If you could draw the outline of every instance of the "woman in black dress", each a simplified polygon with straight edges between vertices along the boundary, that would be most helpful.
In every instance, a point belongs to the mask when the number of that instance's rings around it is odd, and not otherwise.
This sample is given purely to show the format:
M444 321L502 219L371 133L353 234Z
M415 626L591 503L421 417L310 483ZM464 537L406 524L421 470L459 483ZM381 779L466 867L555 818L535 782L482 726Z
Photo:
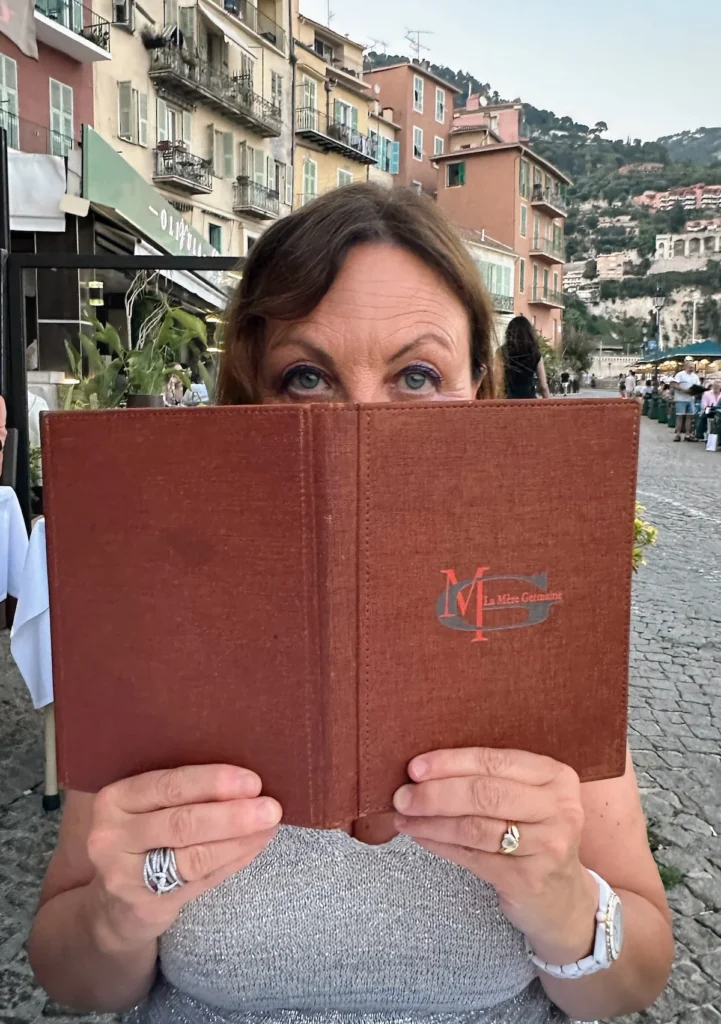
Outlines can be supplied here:
M543 359L535 331L529 320L524 316L516 316L509 324L506 331L505 342L500 351L504 363L505 391L506 397L510 399L535 399L538 391L543 398L550 398Z

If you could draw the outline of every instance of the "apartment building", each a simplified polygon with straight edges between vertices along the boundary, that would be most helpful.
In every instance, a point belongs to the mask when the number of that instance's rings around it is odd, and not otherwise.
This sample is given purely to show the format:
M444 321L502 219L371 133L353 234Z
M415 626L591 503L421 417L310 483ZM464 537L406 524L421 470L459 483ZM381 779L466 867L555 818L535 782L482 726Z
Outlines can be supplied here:
M35 34L37 38L38 60L26 55L4 34L0 34L0 126L6 128L9 146L16 151L64 157L78 143L81 123L93 123L93 64L110 62L110 23L77 0L37 0L34 9Z
M696 231L692 232L688 231L678 234L660 234L656 236L656 248L655 259L660 260L679 258L698 258L713 257L721 255L721 230L718 226L700 234Z
M183 223L221 255L244 256L263 229L292 206L292 89L289 0L258 0L257 6L245 0L143 0L143 6L133 0L96 0L97 8L112 17L113 62L97 69L95 96L95 128L103 138L182 217L173 219L177 230L186 235Z
M438 202L442 209L462 228L484 231L518 255L514 297L515 313L526 315L545 338L555 344L560 343L563 303L564 225L567 209L564 191L570 180L560 170L530 149L522 140L522 105L503 105L507 132L514 141L506 141L499 123L497 134L505 140L499 143L478 137L478 144L467 145L468 134L456 131L450 135L450 151L435 158L439 169ZM464 117L458 117L453 128L463 127Z
M688 187L679 187L660 192L647 190L641 195L633 198L634 204L648 208L652 213L659 210L666 211L680 204L686 210L702 209L721 210L721 185L707 185L702 182Z
M454 98L460 91L431 72L427 63L403 63L376 69L365 74L365 81L370 84L383 107L392 110L391 118L400 129L400 141L398 167L398 182L435 196L438 177L434 161L446 151L448 136L452 121Z

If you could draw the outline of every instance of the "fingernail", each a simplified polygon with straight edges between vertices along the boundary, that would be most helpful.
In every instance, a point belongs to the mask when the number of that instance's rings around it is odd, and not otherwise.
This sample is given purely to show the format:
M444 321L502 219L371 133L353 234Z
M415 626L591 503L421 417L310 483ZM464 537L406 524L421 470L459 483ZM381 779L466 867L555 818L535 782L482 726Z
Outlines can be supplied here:
M254 772L244 771L239 775L237 785L239 793L243 796L256 796L260 791L260 779Z
M282 816L282 811L279 804L274 799L264 799L258 802L256 811L258 823L269 826L272 826L278 823Z
M424 778L428 771L428 762L422 758L416 758L410 763L409 772L416 779Z
M410 806L412 798L411 793L411 787L405 786L397 790L394 796L394 806L397 810L402 811L406 810Z

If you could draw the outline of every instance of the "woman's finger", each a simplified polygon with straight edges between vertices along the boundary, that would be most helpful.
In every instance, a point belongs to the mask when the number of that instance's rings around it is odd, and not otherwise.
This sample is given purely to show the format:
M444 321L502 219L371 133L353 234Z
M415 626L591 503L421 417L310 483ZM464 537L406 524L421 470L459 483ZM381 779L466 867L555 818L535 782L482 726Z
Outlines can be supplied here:
M170 847L176 850L208 843L213 843L245 838L256 833L266 831L279 823L282 815L282 808L273 798L262 797L248 800L231 800L169 808L142 815L135 816L128 822L125 831L126 853L144 853L155 848Z
M444 817L412 818L396 815L395 824L398 831L409 835L415 840L428 842L493 854L500 853L502 840L508 828L508 823L496 819L470 816L451 818ZM524 824L519 827L520 843L513 856L530 856L538 853L541 848L544 829L542 824Z
M415 781L478 775L505 779L528 785L542 786L555 780L566 767L548 757L527 752L497 748L471 747L433 751L413 759L409 765L409 775Z
M142 814L171 807L254 797L261 792L261 780L254 772L228 765L204 765L184 767L165 771L155 771L127 779L107 787L97 796L102 808L110 808L132 814Z
M503 821L537 822L553 816L555 804L551 793L539 787L534 787L503 779L480 776L467 776L412 784L401 787L394 796L394 808L403 815L425 817L450 817L475 816L492 818Z
M226 872L231 867L236 871L247 865L267 844L277 830L272 829L262 833L258 832L246 837L216 842L208 842L176 850L175 855L178 872L185 883L207 882L218 873Z

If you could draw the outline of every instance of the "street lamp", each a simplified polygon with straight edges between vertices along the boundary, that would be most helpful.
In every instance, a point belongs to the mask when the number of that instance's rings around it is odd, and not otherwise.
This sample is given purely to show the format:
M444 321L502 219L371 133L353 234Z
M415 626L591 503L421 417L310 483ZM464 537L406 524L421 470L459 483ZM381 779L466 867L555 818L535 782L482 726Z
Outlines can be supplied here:
M657 321L658 347L659 351L663 350L661 323L661 311L665 304L665 297L662 295L656 295L653 300L654 309L656 314Z

